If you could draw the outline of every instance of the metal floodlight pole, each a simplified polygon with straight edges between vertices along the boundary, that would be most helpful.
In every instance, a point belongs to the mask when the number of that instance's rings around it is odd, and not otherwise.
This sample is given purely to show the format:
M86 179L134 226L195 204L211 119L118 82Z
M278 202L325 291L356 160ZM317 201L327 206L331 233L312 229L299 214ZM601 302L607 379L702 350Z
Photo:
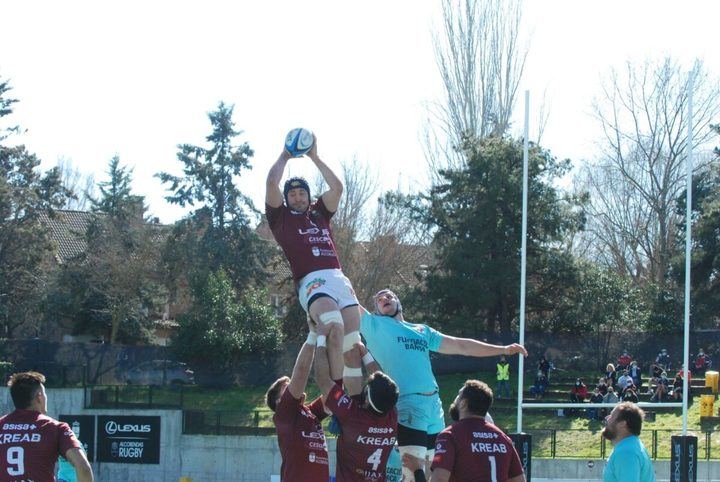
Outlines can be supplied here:
M522 217L521 252L521 277L520 300L519 317L520 315L519 328L519 343L524 346L525 332L525 300L526 284L527 226L527 206L528 176L528 154L529 146L528 142L529 132L529 90L525 90L525 119L524 136L523 159L523 184ZM518 393L517 416L517 433L522 433L522 417L524 378L524 356L520 353L518 364Z
M691 224L692 200L693 143L693 95L695 75L695 68L689 73L688 86L688 126L686 144L686 228L685 251L685 288L684 311L684 363L683 386L683 426L682 435L687 436L687 419L689 388L689 346L690 328L691 256Z

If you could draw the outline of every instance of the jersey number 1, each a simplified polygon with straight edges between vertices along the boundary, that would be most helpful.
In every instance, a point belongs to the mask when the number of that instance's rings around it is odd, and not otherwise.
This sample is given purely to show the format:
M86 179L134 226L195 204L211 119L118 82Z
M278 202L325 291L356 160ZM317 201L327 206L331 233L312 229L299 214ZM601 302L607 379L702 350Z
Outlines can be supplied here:
M497 471L496 460L495 456L489 456L488 458L490 463L491 481L492 482L497 482Z
M9 475L14 476L19 476L25 474L24 465L24 449L21 447L10 447L7 451L7 460L8 466L7 471Z

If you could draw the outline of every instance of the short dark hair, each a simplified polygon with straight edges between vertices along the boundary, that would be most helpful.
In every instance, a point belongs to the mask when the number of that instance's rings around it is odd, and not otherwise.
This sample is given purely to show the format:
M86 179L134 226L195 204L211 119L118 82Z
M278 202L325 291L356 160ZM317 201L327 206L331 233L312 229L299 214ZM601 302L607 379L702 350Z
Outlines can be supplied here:
M630 402L624 402L617 405L615 409L618 412L617 417L617 421L625 421L630 432L634 435L639 436L641 432L644 415L644 411L634 403Z
M386 374L380 371L376 371L368 377L367 382L368 389L372 403L379 413L383 415L389 412L396 405L399 395L399 390L395 382Z
M46 379L41 373L31 371L13 374L6 385L10 388L11 398L16 409L26 409L30 407L33 399L41 389L41 385L45 383Z
M466 400L467 404L467 410L474 415L485 416L493 403L493 390L485 383L478 380L471 379L466 381L461 391L459 400Z
M275 413L277 400L279 393L281 389L285 384L290 382L290 378L287 376L283 376L275 381L269 388L266 394L266 403L269 408Z

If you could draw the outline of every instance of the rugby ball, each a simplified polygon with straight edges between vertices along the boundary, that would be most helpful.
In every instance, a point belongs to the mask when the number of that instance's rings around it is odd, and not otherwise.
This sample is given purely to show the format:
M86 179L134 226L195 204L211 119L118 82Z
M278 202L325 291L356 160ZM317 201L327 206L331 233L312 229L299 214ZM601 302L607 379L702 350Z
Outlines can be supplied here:
M300 157L307 153L312 147L314 140L313 133L309 130L302 128L295 128L288 133L285 140L285 149L294 157Z

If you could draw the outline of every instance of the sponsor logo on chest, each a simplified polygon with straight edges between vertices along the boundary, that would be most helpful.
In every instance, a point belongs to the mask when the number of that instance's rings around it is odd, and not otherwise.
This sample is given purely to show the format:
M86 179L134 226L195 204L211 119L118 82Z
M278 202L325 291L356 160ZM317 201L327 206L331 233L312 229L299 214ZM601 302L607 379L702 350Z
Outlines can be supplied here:
M396 339L398 343L402 345L407 350L414 350L423 352L427 351L428 347L428 342L423 338L417 338L405 336L398 336Z

